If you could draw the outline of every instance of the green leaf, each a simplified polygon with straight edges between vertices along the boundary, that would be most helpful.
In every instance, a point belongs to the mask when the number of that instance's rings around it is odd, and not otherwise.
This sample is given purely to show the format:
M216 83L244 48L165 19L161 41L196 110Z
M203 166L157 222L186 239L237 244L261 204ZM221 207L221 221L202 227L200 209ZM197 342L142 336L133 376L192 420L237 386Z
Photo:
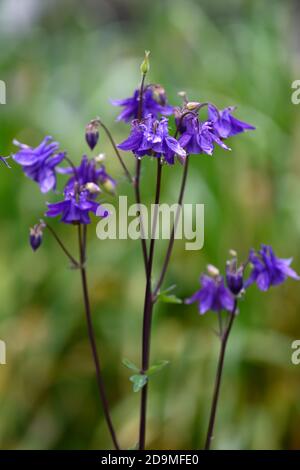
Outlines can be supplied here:
M148 379L147 375L141 374L135 374L137 375L133 375L130 377L130 381L133 382L133 391L135 392L139 392L146 384L148 380Z
M147 376L150 376L160 371L166 366L170 363L169 362L168 360L162 360L150 367L147 372Z
M139 374L140 369L135 364L129 360L125 358L122 360L122 364L129 369L135 372L138 372Z
M157 298L160 301L166 303L178 304L182 304L182 299L180 299L174 295L175 294L169 295L159 294Z
M162 291L159 292L159 295L163 295L167 294L176 288L176 284L174 284L170 286Z

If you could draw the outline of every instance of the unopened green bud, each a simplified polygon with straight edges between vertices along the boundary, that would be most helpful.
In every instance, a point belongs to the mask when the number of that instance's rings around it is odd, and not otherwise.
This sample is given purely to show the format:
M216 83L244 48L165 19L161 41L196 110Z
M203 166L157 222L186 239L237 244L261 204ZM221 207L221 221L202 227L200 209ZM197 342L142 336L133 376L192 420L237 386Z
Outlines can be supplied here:
M144 75L146 75L148 72L150 68L150 64L149 59L150 51L145 51L145 56L143 61L140 67L141 73Z
M112 180L109 178L107 178L102 184L103 189L107 192L113 195L115 195L116 191L116 183Z

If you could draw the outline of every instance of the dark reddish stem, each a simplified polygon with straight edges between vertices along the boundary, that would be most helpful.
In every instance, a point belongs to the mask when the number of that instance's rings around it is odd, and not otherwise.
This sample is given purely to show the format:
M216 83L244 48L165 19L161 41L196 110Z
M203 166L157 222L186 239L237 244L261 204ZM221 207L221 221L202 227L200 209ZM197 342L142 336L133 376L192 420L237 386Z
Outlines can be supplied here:
M99 355L97 349L95 334L92 319L89 297L85 264L86 254L86 233L82 236L82 228L80 224L78 226L78 237L80 257L81 264L80 268L84 303L87 325L89 339L93 357L96 372L96 376L100 397L103 407L104 415L114 446L116 450L120 450L120 449L110 415L109 406L105 390L100 363ZM86 232L86 228L83 231Z
M147 246L145 236L143 219L141 209L141 203L140 184L141 164L141 160L137 158L136 163L136 169L134 186L136 203L139 209L140 225L141 238L141 242L144 264L145 268L145 272L147 272L148 257L147 250Z
M106 125L99 119L98 121L100 126L102 127L110 141L112 146L119 161L130 184L134 183L133 182L133 179L122 157L120 153L113 137L110 131Z
M140 223L141 241L143 257L145 269L147 275L147 267L148 261L147 246L145 237L143 220L141 210L140 178L141 174L141 163L142 165L141 159L137 157L136 164L136 169L134 183L135 196L137 205L139 209L140 215ZM140 122L143 115L143 99L145 82L146 74L143 74L139 91L138 113L137 118Z
M223 370L226 348L228 340L236 314L237 306L237 302L235 299L234 307L230 315L229 321L227 326L224 332L220 336L221 344L216 376L212 401L210 415L208 428L205 445L205 450L209 450L213 436L214 427L217 408L220 392L220 388Z
M189 163L189 155L187 155L185 160L183 173L180 191L178 201L178 207L176 212L175 219L172 230L171 235L168 246L166 255L163 264L162 270L160 275L156 286L153 293L154 300L155 300L164 280L166 273L170 260L173 248L175 237L176 230L177 228L180 211L182 204L186 185Z
M152 291L151 280L155 246L155 237L157 224L158 210L158 205L160 200L161 182L162 166L159 158L157 161L157 176L155 202L155 210L153 216L153 224L151 234L151 239L149 252L149 256L146 273L146 288L144 305L143 322L142 349L142 357L141 374L146 373L149 367L151 336L151 330L153 306ZM147 397L148 395L148 383L146 383L141 392L140 421L139 444L139 450L145 450L146 432Z
M43 221L46 227L52 235L65 254L71 262L72 266L72 267L77 268L80 266L80 263L74 258L66 247L53 228L47 223Z

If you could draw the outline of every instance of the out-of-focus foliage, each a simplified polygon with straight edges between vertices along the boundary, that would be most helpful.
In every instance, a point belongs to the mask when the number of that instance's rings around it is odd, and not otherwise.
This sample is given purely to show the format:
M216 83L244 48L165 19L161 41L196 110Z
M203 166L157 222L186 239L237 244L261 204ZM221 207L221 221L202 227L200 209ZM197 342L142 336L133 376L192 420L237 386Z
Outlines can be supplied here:
M205 203L205 246L201 252L186 251L180 241L176 245L166 285L177 284L176 296L187 297L198 288L198 276L208 262L223 266L230 248L235 248L244 258L250 246L258 247L260 242L271 243L279 256L294 255L294 267L300 272L300 217L299 108L291 104L291 82L300 76L292 24L297 25L297 13L289 2L252 0L204 1L70 0L2 0L0 7L0 78L7 83L7 105L0 107L0 154L7 155L13 151L12 138L34 145L46 134L53 135L77 162L87 149L84 139L84 126L88 120L98 115L111 126L118 142L125 138L129 127L115 122L117 110L110 105L109 99L129 96L139 80L139 65L145 49L151 49L150 81L165 85L171 103L179 104L178 91L185 89L192 100L210 100L219 106L238 105L238 117L257 125L257 131L232 139L232 153L217 151L214 157L193 157L185 201ZM7 366L0 366L0 447L17 449L109 448L111 444L99 405L92 361L86 331L78 272L70 269L50 236L46 236L42 247L33 254L28 244L28 229L43 215L46 201L55 199L53 195L40 196L38 187L22 175L20 168L13 164L11 170L0 167L0 300L0 338L7 342ZM243 304L229 344L214 442L214 448L258 449L300 448L299 403L300 369L290 363L291 342L300 336L300 301L298 284L290 281L264 295L252 287ZM216 320L213 313L199 318L195 306L159 303L155 312L151 361L169 360L171 364L151 380L149 409L148 446L153 448L198 449L203 445L218 351L218 342L212 331ZM89 254L88 265L93 314L114 421L124 448L132 447L137 441L139 394L133 394L128 371L121 363L124 357L139 364L144 280L140 243L133 241L98 241L94 225L89 228ZM119 194L133 195L103 134L98 149L107 153L107 167L119 181ZM176 200L182 167L164 168L163 200ZM148 160L143 169L143 199L150 202L153 197L155 166ZM58 227L75 253L77 246L73 227ZM157 266L162 262L163 242L155 253ZM133 158L126 156L129 166L133 166Z

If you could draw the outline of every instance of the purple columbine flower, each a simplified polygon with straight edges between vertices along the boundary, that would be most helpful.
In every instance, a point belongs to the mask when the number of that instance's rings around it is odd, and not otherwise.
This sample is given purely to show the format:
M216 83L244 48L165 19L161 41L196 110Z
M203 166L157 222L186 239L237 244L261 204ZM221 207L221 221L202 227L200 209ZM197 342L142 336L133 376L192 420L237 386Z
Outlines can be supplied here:
M220 138L228 138L237 134L244 132L248 130L255 130L255 127L245 122L238 120L232 114L236 107L228 107L220 111L214 106L210 104L208 106L208 117L210 121L211 121L216 132Z
M92 151L95 148L98 142L99 138L99 123L96 119L89 122L86 127L86 134L85 132L86 141Z
M81 187L91 182L103 186L106 190L110 192L114 192L117 184L115 180L107 173L104 165L102 164L98 169L96 159L90 159L85 155L84 155L79 166L74 168L70 167L64 168L60 168L60 173L68 174L72 174L71 178L67 182L65 189L71 191L76 181Z
M74 184L72 189L66 188L64 193L65 199L62 201L55 203L47 203L48 209L45 215L48 217L56 217L61 215L61 222L68 224L88 224L91 222L89 212L92 212L101 216L104 217L108 216L108 211L104 209L101 211L102 206L97 202L93 200L94 194L99 194L100 190L95 183L91 182L82 187L77 183Z
M255 282L260 290L267 291L272 286L278 285L284 282L289 277L300 281L300 277L290 266L293 258L287 259L277 258L275 255L271 246L262 245L260 251L250 250L249 261L253 267L249 278L245 284L245 288Z
M188 154L204 154L212 155L213 153L215 144L217 144L226 150L231 150L218 136L215 132L213 125L210 121L201 122L195 113L189 113L181 120L181 128L182 134L179 139L179 144L185 149Z
M232 259L227 261L226 266L226 282L227 286L233 295L237 296L243 291L244 287L244 282L243 278L244 274L244 265L238 266L237 261L237 256L235 252L231 251L233 255Z
M185 304L190 304L198 301L199 314L204 314L209 310L217 312L224 310L231 312L233 311L235 303L234 297L228 288L225 286L223 277L219 275L218 270L215 275L211 277L210 275L203 274L200 278L201 289L196 292L192 297L185 300Z
M168 124L168 118L163 118L159 121L149 115L140 122L137 120L132 121L132 129L129 137L125 141L118 145L119 148L126 151L132 151L137 157L141 157L145 155L152 155L159 158L163 157L166 162L173 165L175 161L175 155L177 155L181 158L186 158L186 152L175 138L169 135Z
M160 114L165 115L171 115L173 112L173 107L167 104L166 94L164 89L159 85L150 85L145 88L143 96L142 114L142 118L145 118L148 114L152 114L156 119ZM118 121L122 120L126 122L129 122L134 119L138 119L139 103L139 90L135 90L133 96L125 99L115 100L111 101L114 106L119 106L124 107L124 109L117 118Z
M38 147L32 148L15 140L14 139L14 144L20 147L20 151L12 155L13 159L22 166L23 171L29 178L38 183L42 192L45 193L56 188L56 166L65 158L65 153L57 153L59 146L58 142L51 142L53 137L46 136Z
M33 226L35 227L31 228L30 229L29 241L33 251L36 251L42 243L43 231L46 226L44 222L42 220L41 222Z

